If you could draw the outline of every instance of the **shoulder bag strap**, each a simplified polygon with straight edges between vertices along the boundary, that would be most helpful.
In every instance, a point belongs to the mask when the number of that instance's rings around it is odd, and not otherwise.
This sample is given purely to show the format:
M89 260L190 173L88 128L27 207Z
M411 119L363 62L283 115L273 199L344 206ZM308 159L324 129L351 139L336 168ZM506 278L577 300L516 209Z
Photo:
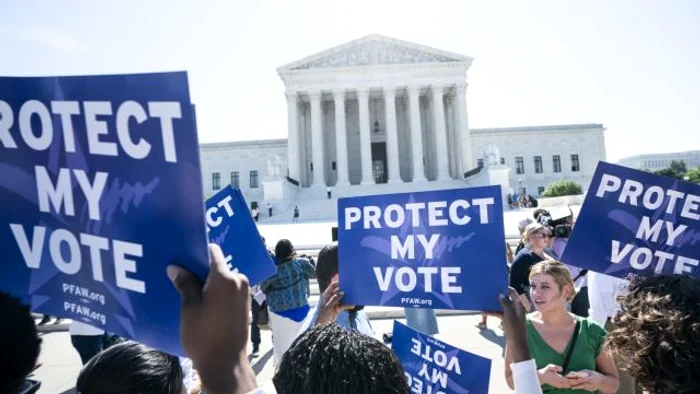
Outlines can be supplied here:
M577 341L578 336L581 322L578 319L568 348L565 357L562 367L563 373L564 375L566 372L574 349Z

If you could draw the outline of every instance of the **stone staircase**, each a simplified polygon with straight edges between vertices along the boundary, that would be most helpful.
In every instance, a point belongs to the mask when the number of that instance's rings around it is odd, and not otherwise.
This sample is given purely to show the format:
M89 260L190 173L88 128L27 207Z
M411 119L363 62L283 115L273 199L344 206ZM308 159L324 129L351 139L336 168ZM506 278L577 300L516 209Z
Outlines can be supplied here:
M416 183L372 184L358 186L354 185L338 187L332 187L332 197L328 199L325 187L319 187L299 188L294 199L286 210L277 213L270 217L262 214L259 220L259 224L271 224L292 223L294 207L298 206L300 214L299 221L304 222L331 221L337 221L337 199L345 197L349 197L407 192L414 192L453 189L462 188L467 186L464 180L448 180L446 181L435 181Z

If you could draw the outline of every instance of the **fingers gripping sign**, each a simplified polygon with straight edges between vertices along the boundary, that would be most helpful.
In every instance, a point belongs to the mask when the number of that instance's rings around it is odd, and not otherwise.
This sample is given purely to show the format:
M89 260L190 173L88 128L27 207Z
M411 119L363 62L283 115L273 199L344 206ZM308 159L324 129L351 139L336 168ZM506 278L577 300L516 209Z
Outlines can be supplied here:
M342 310L352 309L354 306L341 305L344 294L344 292L340 291L339 283L335 280L328 287L321 296L319 308L320 308L316 322L316 324L321 324L333 322L335 321Z
M219 246L213 244L209 245L210 269L207 279L203 285L193 274L178 266L172 265L167 267L167 274L180 295L181 303L180 335L183 347L194 363L195 368L199 371L206 385L207 381L226 385L221 387L225 390L242 385L251 385L250 391L255 387L255 381L246 359L246 347L248 336L249 290L248 280L245 276L231 272L227 267L224 256ZM242 376L232 380L233 373L241 369ZM218 388L207 387L210 392L220 392Z

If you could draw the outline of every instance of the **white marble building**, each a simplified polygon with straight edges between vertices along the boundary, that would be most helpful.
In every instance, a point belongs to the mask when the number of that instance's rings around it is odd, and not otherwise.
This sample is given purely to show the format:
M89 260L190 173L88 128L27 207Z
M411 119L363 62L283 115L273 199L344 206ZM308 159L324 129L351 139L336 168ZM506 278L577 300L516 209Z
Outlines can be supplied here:
M571 125L501 128L471 129L472 151L474 156L480 156L487 144L494 144L499 148L502 162L510 168L509 181L510 188L514 191L535 196L541 195L548 185L557 180L571 180L581 185L585 192L590 184L598 162L606 159L604 135L604 126L600 124L577 124Z
M669 153L653 154L638 155L629 157L619 160L618 164L628 167L636 169L654 171L660 170L668 167L672 161L681 161L685 163L687 168L690 169L695 168L700 166L700 151L694 151Z
M471 58L377 35L371 35L302 59L279 68L278 72L285 84L288 107L288 175L305 187L335 185L412 182L461 178L464 171L474 167L471 156L467 117L466 90L466 73L472 62Z
M270 202L279 213L312 200L301 212L317 212L319 216L332 209L332 200L326 208L322 202L327 187L332 187L334 196L340 196L451 188L489 184L502 184L505 193L523 188L526 193L536 195L554 179L572 179L587 187L597 162L605 159L604 128L599 124L469 130L466 95L467 74L472 58L378 35L371 35L279 67L278 72L284 83L287 103L288 139L210 144L202 144L201 151L205 195L209 195L235 179L251 205ZM555 164L554 156L559 156L559 166Z

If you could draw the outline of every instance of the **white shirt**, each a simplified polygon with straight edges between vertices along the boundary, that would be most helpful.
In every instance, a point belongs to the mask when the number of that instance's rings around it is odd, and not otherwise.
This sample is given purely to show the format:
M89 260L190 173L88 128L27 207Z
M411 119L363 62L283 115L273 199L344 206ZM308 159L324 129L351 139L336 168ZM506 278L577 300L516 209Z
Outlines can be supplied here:
M516 394L542 394L542 391L538 377L536 364L534 359L511 364L512 375ZM259 388L248 393L249 394L277 394L276 390L272 382L269 380L266 384Z
M628 280L590 271L589 270L588 277L589 316L602 326L605 325L606 320L613 317L619 312L621 308L617 298L627 293Z
M186 389L187 393L189 393L194 380L193 371L193 363L191 359L183 357L179 357L180 366L183 372L183 383Z
M542 389L540 385L536 363L534 359L533 359L511 364L511 368L514 388L516 394L542 394Z

